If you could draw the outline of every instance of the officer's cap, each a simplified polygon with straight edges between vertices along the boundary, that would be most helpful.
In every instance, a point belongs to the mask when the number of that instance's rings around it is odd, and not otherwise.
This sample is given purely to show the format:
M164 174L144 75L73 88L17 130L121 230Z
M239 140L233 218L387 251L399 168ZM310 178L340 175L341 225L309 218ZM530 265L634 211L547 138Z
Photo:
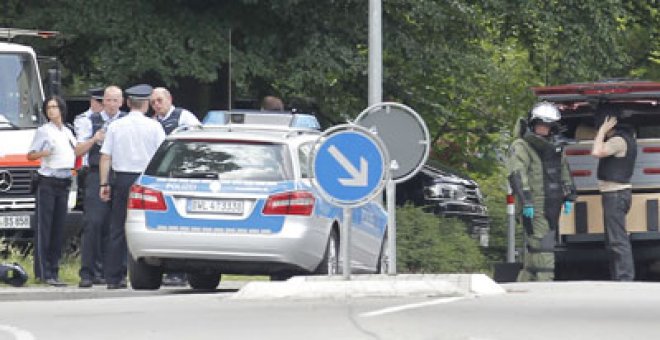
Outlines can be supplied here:
M125 93L128 98L135 100L149 100L149 98L153 90L153 89L150 85L146 84L140 84L129 88L125 90Z
M98 87L100 88L92 88L88 89L88 93L92 99L99 100L99 101L103 99L104 93L104 88Z

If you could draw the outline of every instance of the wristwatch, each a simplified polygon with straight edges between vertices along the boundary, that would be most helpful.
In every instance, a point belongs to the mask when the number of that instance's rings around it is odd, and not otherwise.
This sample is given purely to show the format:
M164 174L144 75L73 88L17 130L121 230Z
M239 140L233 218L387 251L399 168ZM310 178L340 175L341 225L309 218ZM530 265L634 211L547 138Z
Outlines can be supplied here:
M105 187L110 185L107 183L103 184L98 185L101 187Z

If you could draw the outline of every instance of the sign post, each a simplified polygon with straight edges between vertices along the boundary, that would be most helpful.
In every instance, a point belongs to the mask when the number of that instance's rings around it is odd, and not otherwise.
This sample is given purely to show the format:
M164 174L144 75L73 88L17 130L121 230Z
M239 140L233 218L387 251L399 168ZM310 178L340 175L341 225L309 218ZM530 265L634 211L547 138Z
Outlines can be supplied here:
M391 175L386 187L386 194L388 217L388 258L387 272L391 275L396 275L396 184L406 181L417 173L423 166L427 160L430 149L430 138L427 126L423 120L414 110L403 104L388 102L373 104L358 115L356 122L374 133L385 143L388 154L391 158L389 165Z
M323 197L329 201L344 208L341 248L343 278L349 281L351 272L350 259L352 208L363 205L380 194L389 176L389 172L386 166L389 162L386 148L380 139L372 134L366 128L356 125L347 124L336 126L325 131L317 141L310 161L313 175L313 183Z

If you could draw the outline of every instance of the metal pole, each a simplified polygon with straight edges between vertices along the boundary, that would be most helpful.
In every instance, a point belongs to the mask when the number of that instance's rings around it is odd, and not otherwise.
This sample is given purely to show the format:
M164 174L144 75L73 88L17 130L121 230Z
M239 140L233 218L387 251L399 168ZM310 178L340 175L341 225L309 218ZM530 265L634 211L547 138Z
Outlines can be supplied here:
M343 280L350 280L351 271L350 258L351 254L350 250L351 246L351 230L352 208L343 208L343 223L344 229L342 233L342 241L340 245L343 262L342 266Z
M513 195L510 187L509 186L507 197L507 210L508 222L507 245L507 263L515 263L515 229L516 225L515 212L515 199Z
M396 251L396 183L389 179L386 184L386 196L388 216L388 243L387 247L388 251L388 275L396 275L397 256Z
M228 110L232 110L232 30L230 27L229 31L228 44Z
M377 103L382 102L382 9L381 0L369 0L369 24L368 59L368 102L369 106Z

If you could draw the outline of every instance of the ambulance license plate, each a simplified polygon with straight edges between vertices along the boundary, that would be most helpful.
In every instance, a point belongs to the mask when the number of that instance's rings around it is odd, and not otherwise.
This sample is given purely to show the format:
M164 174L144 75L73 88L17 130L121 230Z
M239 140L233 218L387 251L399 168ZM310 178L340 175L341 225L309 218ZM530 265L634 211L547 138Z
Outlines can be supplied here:
M30 229L30 221L31 215L0 215L0 229Z

